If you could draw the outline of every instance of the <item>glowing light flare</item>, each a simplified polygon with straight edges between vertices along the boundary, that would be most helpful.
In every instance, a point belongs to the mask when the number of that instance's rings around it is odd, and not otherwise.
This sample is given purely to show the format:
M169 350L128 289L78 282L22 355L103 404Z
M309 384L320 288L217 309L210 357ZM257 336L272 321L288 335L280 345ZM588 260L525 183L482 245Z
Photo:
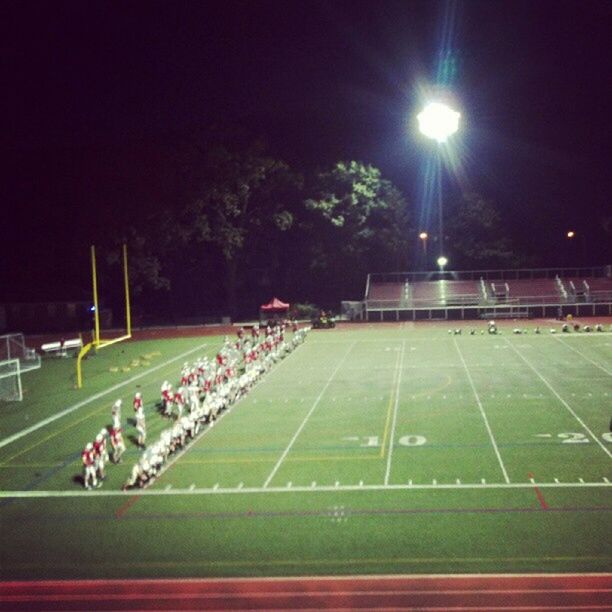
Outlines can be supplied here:
M417 116L420 131L426 136L435 140L440 143L446 142L448 138L458 130L461 114L448 106L440 102L432 102L427 104L423 110Z
M444 256L440 256L437 260L437 264L441 269L445 267L448 263L448 259Z
M423 231L419 234L419 238L424 241L428 239L428 233Z
M566 235L568 239L571 239L575 237L575 232L573 230L569 230Z

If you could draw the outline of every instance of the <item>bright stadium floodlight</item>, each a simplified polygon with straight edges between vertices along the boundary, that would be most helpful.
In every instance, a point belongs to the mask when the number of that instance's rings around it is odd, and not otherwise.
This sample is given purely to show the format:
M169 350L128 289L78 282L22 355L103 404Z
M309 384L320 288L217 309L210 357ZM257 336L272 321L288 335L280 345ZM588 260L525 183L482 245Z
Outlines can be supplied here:
M571 239L575 237L575 232L573 230L569 230L566 235L568 239Z
M430 102L425 107L417 116L420 131L426 136L435 140L439 143L444 143L453 134L458 131L459 125L460 113L440 102Z

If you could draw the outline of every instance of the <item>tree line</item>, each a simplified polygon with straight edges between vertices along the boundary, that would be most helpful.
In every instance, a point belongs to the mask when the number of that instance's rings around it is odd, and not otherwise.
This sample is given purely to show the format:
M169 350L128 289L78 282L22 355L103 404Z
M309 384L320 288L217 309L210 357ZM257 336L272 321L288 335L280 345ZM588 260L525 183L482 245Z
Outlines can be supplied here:
M136 302L146 309L164 309L187 313L206 312L236 316L252 316L260 303L274 295L293 302L311 302L327 308L337 306L342 299L362 299L367 272L411 271L426 263L418 260L419 248L416 206L375 166L356 160L342 160L313 172L297 168L272 155L262 142L211 132L183 141L174 153L172 168L164 168L167 193L159 203L122 217L121 230L113 233L117 243L125 240L129 243L131 276ZM478 193L464 193L445 201L445 241L455 269L512 266L517 262L494 204Z

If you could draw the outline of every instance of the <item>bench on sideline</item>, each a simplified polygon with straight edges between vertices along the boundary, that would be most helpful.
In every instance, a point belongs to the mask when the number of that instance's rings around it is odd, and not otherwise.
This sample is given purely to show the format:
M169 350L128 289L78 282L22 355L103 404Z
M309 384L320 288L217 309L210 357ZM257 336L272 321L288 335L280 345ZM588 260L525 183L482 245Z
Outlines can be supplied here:
M53 355L60 357L67 357L69 352L79 352L83 345L81 337L70 339L47 343L41 345L41 350L44 354Z

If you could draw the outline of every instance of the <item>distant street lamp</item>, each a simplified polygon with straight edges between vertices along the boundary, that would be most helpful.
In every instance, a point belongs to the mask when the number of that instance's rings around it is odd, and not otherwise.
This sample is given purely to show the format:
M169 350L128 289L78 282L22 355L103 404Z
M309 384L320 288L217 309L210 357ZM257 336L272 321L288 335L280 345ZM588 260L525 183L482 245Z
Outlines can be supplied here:
M427 254L427 247L428 233L423 231L419 234L419 238L422 242L424 255L426 256Z
M569 230L566 235L568 239L573 239L575 236L575 232L573 230Z
M441 272L443 271L445 266L448 264L448 260L445 256L441 256L437 258L437 263L439 267Z

